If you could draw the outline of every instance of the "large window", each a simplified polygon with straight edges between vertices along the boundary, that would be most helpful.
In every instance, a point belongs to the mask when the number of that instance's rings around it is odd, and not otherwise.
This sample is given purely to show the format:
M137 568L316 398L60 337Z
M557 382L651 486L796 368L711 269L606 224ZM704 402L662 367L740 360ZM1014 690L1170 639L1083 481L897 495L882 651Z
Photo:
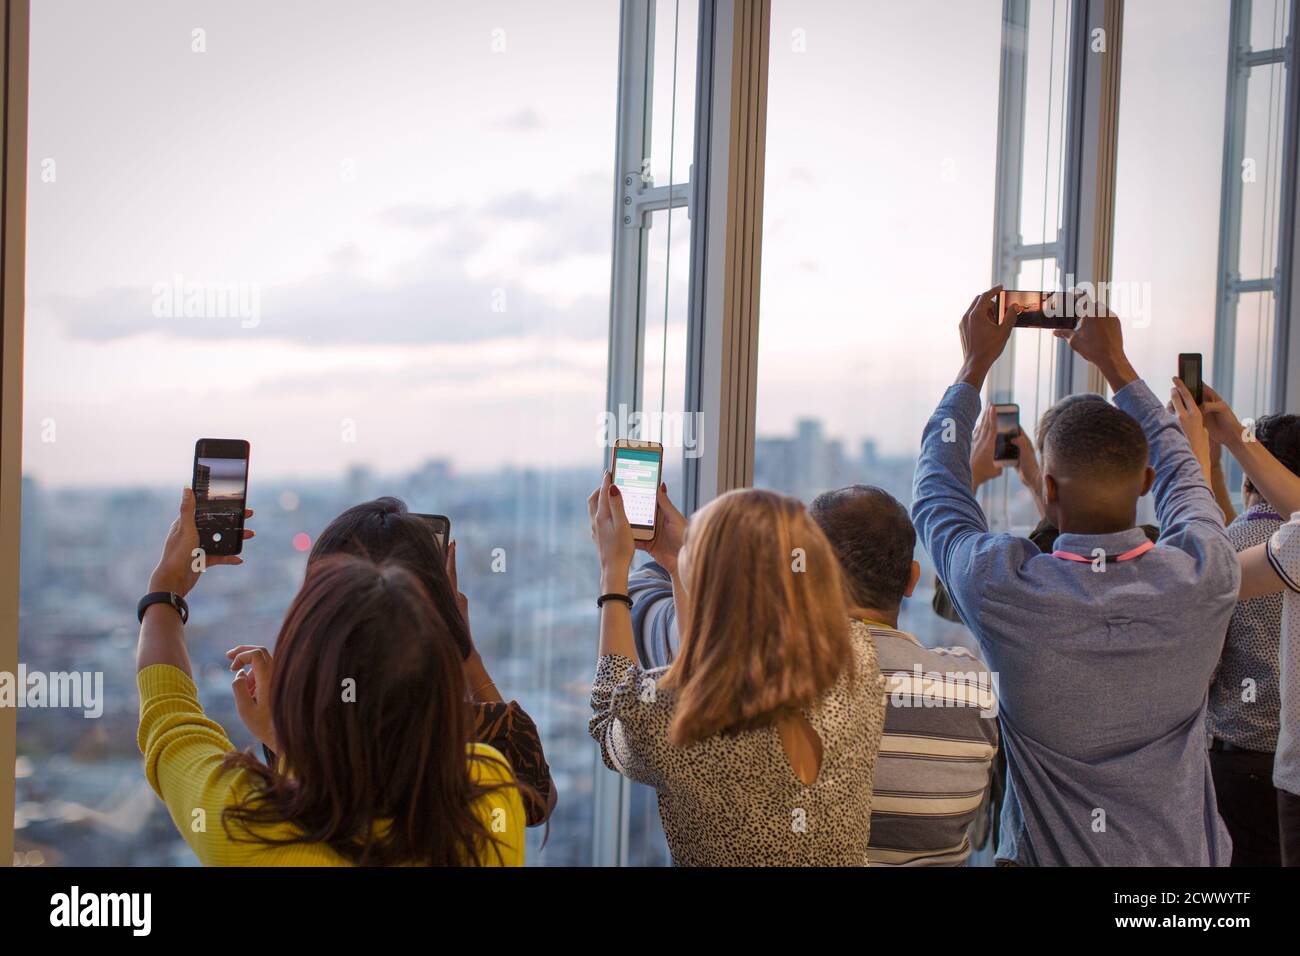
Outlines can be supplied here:
M1137 369L1161 398L1168 395L1179 352L1204 352L1207 380L1213 363L1216 268L1223 158L1224 92L1227 74L1229 4L1223 0L1150 0L1125 6L1116 185L1113 276L1120 295L1113 296L1112 306L1125 320L1126 347Z
M1282 59L1290 30L1290 4L1284 0L1151 0L1125 5L1117 168L1114 256L1115 309L1125 320L1126 345L1137 369L1162 398L1167 395L1179 352L1202 352L1206 378L1226 396L1243 419L1281 410L1275 362L1278 252L1280 246L1287 83Z
M257 533L242 568L214 568L193 592L189 646L204 703L241 746L250 743L234 712L222 652L237 642L273 643L281 617L302 578L307 545L342 508L382 493L403 496L412 509L450 515L476 640L499 685L537 718L560 795L548 842L531 833L530 861L578 865L590 862L594 749L586 734L587 693L595 655L594 564L584 503L605 452L596 439L605 398L618 6L597 0L566 0L564 17L537 3L265 3L43 2L32 5L21 658L29 669L103 671L106 703L102 719L56 710L20 712L16 839L24 863L157 864L193 862L143 777L135 747L134 606L157 556L199 437L243 437L252 441L250 492Z
M992 284L999 134L1007 123L1023 123L1023 135L1014 136L1018 167L1017 195L1008 197L1004 256L1035 255L1023 268L1023 288L1057 283L1054 261L1040 269L1043 253L1016 251L1054 241L1060 227L1065 28L1069 4L1048 2L1013 6L1020 21L1005 24L1002 0L901 4L774 1L772 15L755 482L809 499L818 493L853 481L880 485L908 503L921 430L962 361L957 325L972 296ZM902 625L928 641L956 643L966 639L962 629L937 617L930 608L934 571L927 565L916 597L905 603ZM1052 352L1032 333L1017 333L1016 385L1027 375L1050 374ZM1002 116L1004 35L1015 36L1010 51L1027 78L1015 87L1034 91L1012 100L1013 114ZM1032 389L1004 396L1021 403L1027 429L1035 409ZM999 485L999 500L1027 504L1012 484Z
M1033 291L1104 277L1138 371L1163 394L1179 352L1202 351L1207 375L1246 417L1278 409L1283 366L1277 359L1295 145L1287 146L1293 0L1132 0L1120 5L1067 0L771 0L765 152L757 153L763 60L730 33L733 8L700 0L564 0L563 11L520 0L483 4L398 0L373 8L343 0L293 6L210 0L42 0L32 8L20 620L21 661L29 670L103 672L103 716L58 709L19 711L15 830L18 863L114 865L194 862L139 770L132 609L146 583L199 437L248 438L256 531L243 568L216 568L194 590L188 639L204 704L241 747L252 744L233 709L223 651L239 641L272 644L315 537L345 507L385 493L451 518L475 639L500 687L537 718L560 795L547 842L530 833L530 863L667 863L654 792L606 771L585 731L598 624L592 601L597 572L584 503L617 436L662 439L670 494L687 508L742 480L748 466L752 290L742 278L761 251L753 483L804 498L850 482L877 483L908 504L922 427L961 363L957 324L973 295L993 283ZM1017 331L983 398L1018 403L1026 432L1061 394L1087 389L1086 372L1049 333ZM900 624L929 644L969 643L966 630L933 614L934 571L919 548L925 572ZM1032 498L1010 471L980 491L991 524L1024 534L1039 518ZM762 203L737 199L763 176Z

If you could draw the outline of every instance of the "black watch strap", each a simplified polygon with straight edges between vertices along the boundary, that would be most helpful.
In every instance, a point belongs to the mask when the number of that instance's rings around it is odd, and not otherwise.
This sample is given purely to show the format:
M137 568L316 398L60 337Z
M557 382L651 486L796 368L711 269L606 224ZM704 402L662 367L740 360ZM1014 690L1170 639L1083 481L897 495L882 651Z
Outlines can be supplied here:
M142 622L146 609L155 604L167 604L175 609L184 625L188 622L189 610L187 603L182 596L173 592L158 591L149 593L140 599L137 608L138 620Z

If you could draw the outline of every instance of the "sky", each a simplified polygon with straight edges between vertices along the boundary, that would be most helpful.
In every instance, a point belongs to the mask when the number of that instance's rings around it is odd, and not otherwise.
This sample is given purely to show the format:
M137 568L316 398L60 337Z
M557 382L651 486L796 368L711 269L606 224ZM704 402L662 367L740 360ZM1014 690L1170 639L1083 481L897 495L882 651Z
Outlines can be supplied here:
M91 457L113 460L116 483L184 484L196 437L248 438L260 477L340 474L355 462L394 472L443 456L465 471L508 464L598 464L597 418L605 403L619 5L611 0L449 2L41 0L32 12L24 470L47 485L78 484ZM990 283L1001 0L915 0L911 3L774 0L759 353L758 434L786 434L802 416L823 418L830 433L898 453L914 451L923 421L960 363L955 325L972 296ZM1143 0L1126 4L1115 275L1152 286L1153 322L1129 336L1154 381L1178 351L1209 350L1222 134L1226 0ZM667 407L681 406L688 220L676 211L670 248L665 213L651 231L646 405L657 405L667 298ZM1049 118L1062 73L1048 52L1053 0L1032 2L1025 230L1054 217L1059 185L1059 111ZM673 115L672 4L660 3L652 160L658 182L689 175L695 4L682 2ZM189 317L171 289L233 292L224 314ZM1046 367L1039 342L1020 339L1022 379ZM1058 34L1066 20L1066 0L1055 2Z

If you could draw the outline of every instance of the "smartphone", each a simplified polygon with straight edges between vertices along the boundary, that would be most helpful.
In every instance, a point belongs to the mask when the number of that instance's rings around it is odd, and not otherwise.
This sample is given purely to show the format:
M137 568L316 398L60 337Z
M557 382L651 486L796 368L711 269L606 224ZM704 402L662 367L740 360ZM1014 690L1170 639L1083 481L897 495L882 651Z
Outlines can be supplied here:
M450 520L447 516L433 514L411 513L415 517L425 520L429 525L440 550L445 554L447 549L447 544L450 539Z
M611 467L612 480L622 494L624 506L635 540L649 541L654 539L657 507L657 493L661 481L663 450L661 443L620 438L614 445Z
M1077 310L1073 308L1076 299L1060 292L1004 290L999 296L998 320L1000 324L1012 305L1020 305L1022 310L1016 318L1016 328L1035 328L1055 330L1074 330L1078 320Z
M1197 405L1202 405L1204 394L1202 374L1202 353L1180 353L1178 357L1178 377L1192 394Z
M244 440L203 438L197 441L195 447L192 488L196 505L195 517L201 547L208 555L237 555L242 551L250 445Z
M996 404L994 408L996 431L994 458L995 462L1018 462L1020 455L1019 447L1012 440L1020 435L1019 409L1017 404Z

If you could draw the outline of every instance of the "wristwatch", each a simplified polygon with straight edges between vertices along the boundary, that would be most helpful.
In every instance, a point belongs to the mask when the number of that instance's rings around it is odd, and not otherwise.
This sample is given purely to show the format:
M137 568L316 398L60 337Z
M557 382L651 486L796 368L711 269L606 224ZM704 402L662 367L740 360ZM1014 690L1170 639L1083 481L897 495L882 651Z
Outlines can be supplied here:
M173 592L159 591L149 593L140 599L137 608L138 618L141 623L147 608L155 604L167 604L174 608L180 616L182 624L188 623L189 609L187 604L182 596Z

